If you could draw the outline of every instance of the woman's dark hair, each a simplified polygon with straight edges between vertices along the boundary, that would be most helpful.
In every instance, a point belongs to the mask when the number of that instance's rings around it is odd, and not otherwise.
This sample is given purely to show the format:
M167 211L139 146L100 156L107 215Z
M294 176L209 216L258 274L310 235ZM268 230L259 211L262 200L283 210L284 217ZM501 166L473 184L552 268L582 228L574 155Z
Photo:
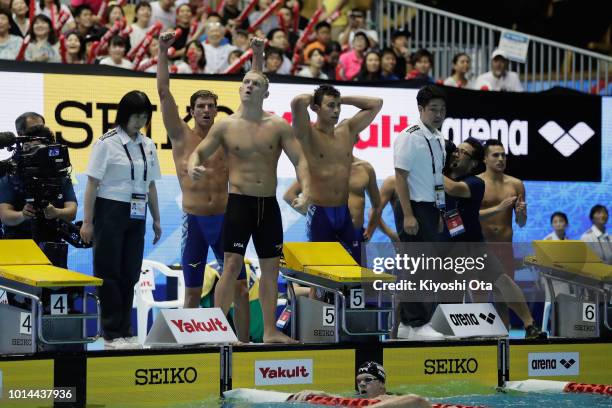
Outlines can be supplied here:
M185 47L185 53L182 60L189 64L188 55L188 51L190 46L193 44L201 51L201 56L199 60L197 62L198 67L202 70L203 70L206 64L205 50L204 49L202 44L197 40L193 40L189 42L188 42Z
M140 8L144 7L148 7L152 12L152 9L150 3L147 1L140 1L136 6L134 12L134 16L133 21L134 23L137 22L137 14Z
M45 6L45 0L39 0L39 6L41 11L44 10ZM53 1L57 8L57 9L58 14L61 6L60 1L61 0L53 0ZM25 1L28 6L29 8L29 1Z
M561 218L565 221L566 225L569 225L568 218L566 214L562 212L558 211L557 211L553 213L550 218L550 222L552 225L553 220L555 217L559 217Z
M148 117L147 122L147 126L150 124L153 108L151 103L147 95L141 91L133 90L124 95L120 101L117 110L116 120L115 124L125 130L128 122L131 115L143 113L146 113Z
M365 55L359 72L355 79L357 81L373 81L380 80L382 73L380 61L380 56L377 51L369 50ZM377 71L372 73L368 71L367 66L367 57L372 54L376 55L379 60L379 67Z
M370 40L364 31L358 31L354 34L353 41L354 43L355 39L359 36L363 37L366 43L366 50L371 47L371 43Z
M414 53L411 58L411 62L414 66L421 58L425 57L429 59L432 69L434 64L433 54L427 50L425 49L420 49Z
M462 56L463 56L467 57L471 62L471 59L467 53L465 53L461 52L454 55L452 59L452 65L455 65ZM451 68L451 74L450 72L451 77L455 72L454 68Z
M69 37L73 36L73 35L77 37L79 41L80 45L79 52L78 50L77 56L80 60L84 60L85 59L86 49L86 44L84 38L76 32L72 32L65 36L67 42Z
M46 15L42 14L38 14L33 20L28 32L28 33L33 40L36 38L34 34L34 26L37 21L42 21L48 24L49 30L47 40L52 46L57 42L57 38L51 21Z

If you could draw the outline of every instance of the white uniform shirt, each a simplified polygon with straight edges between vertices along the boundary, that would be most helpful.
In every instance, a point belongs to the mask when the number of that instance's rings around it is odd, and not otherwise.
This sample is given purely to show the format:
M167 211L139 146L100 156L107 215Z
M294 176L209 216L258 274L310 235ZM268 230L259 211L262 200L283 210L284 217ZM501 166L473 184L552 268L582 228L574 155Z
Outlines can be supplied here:
M133 193L148 193L149 182L161 179L161 172L154 142L149 138L140 133L134 142L121 128L117 127L111 130L97 140L93 147L86 174L91 177L100 180L97 197L130 203ZM144 182L144 164L140 146L142 142L147 164L147 178ZM134 166L134 181L132 181L130 162L123 146L127 147Z
M544 237L543 240L561 240L555 232L554 230L553 232L552 232ZM564 239L565 240L567 240L568 239L567 234Z
M479 75L476 81L476 83L474 88L479 90L486 86L491 91L505 91L522 92L523 88L517 73L509 71L503 76L499 78L495 77L491 71Z
M432 159L427 140L431 146L434 158L434 164L437 178L441 183L441 176L445 158L444 139L441 133L437 130L433 133L419 120L400 133L394 143L394 167L410 172L407 179L410 195L410 200L418 202L435 202L435 189L436 181L432 169Z
M608 233L600 231L594 224L588 230L583 233L580 239L583 241L593 243L590 245L593 249L605 263L612 264L612 239Z

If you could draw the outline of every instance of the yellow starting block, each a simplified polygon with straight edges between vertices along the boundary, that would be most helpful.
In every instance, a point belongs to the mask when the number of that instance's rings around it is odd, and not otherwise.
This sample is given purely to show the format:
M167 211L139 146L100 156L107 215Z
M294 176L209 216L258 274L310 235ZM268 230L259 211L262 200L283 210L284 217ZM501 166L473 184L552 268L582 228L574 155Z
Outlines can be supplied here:
M46 344L82 344L95 341L100 336L100 305L96 296L85 292L85 286L99 286L103 283L101 279L54 266L35 243L31 240L0 240L0 354L24 353L23 346L31 346L32 353L37 351L39 341ZM68 313L69 304L67 291L62 291L62 288L80 288L83 301L83 313ZM30 314L9 303L9 296L20 296L30 300ZM86 319L96 319L98 324L97 336L84 338ZM81 322L78 336L67 338L56 333L65 333L68 326L72 327L71 322ZM87 314L87 295L95 299L97 307L96 313ZM47 329L57 334L49 338ZM48 299L42 291L50 291Z
M393 307L382 308L382 296L379 291L377 302L377 307L365 307L365 296L362 284L372 282L376 280L388 282L396 280L395 276L383 273L379 274L375 273L370 269L359 266L339 242L296 242L284 244L283 251L284 262L281 266L281 274L287 281L310 287L317 288L334 295L334 305L323 306L323 321L327 312L329 319L324 326L334 326L333 334L335 343L340 341L340 335L339 326L348 335L354 336L371 335L379 336L389 333L381 329L381 315L389 312L393 321ZM376 327L368 330L352 331L347 327L347 314L367 314L377 313ZM292 336L296 333L296 317L291 320ZM297 306L299 302L295 301L294 305L293 316L299 316ZM292 285L287 285L293 299L296 299ZM392 293L389 304L393 304Z
M533 241L535 256L528 256L524 258L525 263L538 268L544 278L551 295L551 323L552 331L556 330L555 319L555 293L552 281L554 280L562 282L592 291L595 295L595 309L599 305L600 295L603 299L603 323L608 329L612 330L608 324L607 309L608 300L610 296L609 291L605 286L612 284L612 266L604 263L586 242L573 240L555 241L547 240ZM597 310L593 310L595 321L595 336L599 336L599 325L600 317Z

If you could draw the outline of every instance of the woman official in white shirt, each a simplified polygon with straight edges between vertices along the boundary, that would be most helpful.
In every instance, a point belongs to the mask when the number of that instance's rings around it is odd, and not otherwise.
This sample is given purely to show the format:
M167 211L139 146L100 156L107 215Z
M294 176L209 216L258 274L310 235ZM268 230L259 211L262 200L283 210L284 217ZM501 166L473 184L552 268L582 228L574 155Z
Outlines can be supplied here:
M134 286L139 279L144 248L146 209L147 203L153 219L154 244L159 241L161 234L159 206L155 180L162 178L155 146L152 140L141 133L141 129L149 125L152 114L152 106L147 95L139 91L132 91L123 96L119 103L115 128L103 135L94 145L86 173L88 177L84 200L84 220L80 234L85 242L93 241L93 257L94 275L104 281L98 292L101 304L102 324L106 348L110 349L138 347L131 339L131 314Z
M553 228L553 232L552 232L542 239L546 240L567 240L568 238L566 232L568 225L568 219L566 213L556 211L551 216L551 224Z

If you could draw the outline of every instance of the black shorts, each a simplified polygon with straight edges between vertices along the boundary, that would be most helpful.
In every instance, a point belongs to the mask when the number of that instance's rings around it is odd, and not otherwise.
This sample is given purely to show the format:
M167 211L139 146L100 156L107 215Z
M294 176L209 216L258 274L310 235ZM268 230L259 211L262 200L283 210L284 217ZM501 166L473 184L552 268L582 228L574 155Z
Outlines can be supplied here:
M224 251L244 255L249 241L252 235L254 245L259 258L271 258L278 257L282 254L283 236L281 213L276 197L257 197L230 193L228 199L225 215L223 230Z

